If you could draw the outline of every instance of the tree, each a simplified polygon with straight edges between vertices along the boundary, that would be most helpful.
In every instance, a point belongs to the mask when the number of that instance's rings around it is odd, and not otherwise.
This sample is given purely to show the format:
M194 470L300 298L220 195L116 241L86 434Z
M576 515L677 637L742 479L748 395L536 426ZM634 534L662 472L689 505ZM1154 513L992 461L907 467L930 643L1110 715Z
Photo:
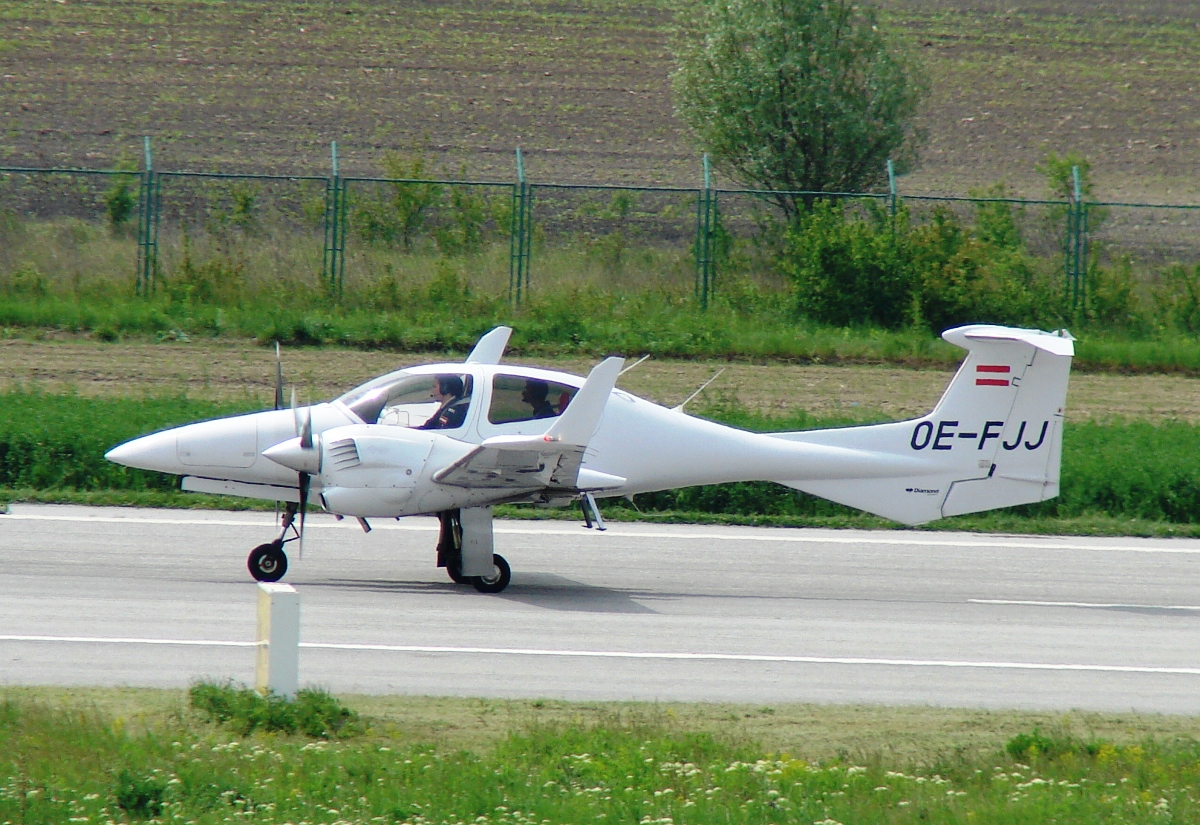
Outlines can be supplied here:
M892 157L902 169L915 153L916 135L912 122L926 85L922 73L878 27L873 11L850 0L700 0L682 39L674 85L678 111L719 169L746 185L761 189L794 192L860 192L886 182L886 161ZM788 193L769 197L791 220L816 198Z

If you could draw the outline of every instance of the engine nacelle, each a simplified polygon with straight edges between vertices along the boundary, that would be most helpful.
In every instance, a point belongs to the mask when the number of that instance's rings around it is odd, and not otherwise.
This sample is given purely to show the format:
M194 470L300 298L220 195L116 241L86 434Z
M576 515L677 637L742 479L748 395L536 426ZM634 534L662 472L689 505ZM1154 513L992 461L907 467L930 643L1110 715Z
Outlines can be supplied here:
M475 446L434 432L384 425L351 425L325 431L321 438L321 469L318 479L322 489L321 498L326 509L335 514L359 517L387 517L422 512L417 505L431 487L440 487L431 480L435 472L467 455Z
M413 488L361 488L327 487L320 494L321 502L326 510L335 514L356 517L392 517L404 514L413 497Z

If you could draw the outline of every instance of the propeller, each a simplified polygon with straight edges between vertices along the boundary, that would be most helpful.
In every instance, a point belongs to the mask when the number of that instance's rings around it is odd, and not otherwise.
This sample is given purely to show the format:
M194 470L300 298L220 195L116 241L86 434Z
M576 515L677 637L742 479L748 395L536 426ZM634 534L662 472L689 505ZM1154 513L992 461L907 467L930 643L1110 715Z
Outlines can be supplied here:
M311 474L300 470L298 479L299 497L298 558L302 559L304 540L304 529L309 492L311 487ZM305 413L304 423L299 434L300 438L300 448L305 451L310 451L314 449L311 412L306 408Z
M275 345L276 368L274 402L274 409L278 410L284 407L283 380L280 344L276 340Z
M302 559L305 522L312 475L320 472L321 456L318 438L314 437L311 411L310 407L298 408L296 390L293 386L291 392L291 408L293 412L295 439L277 444L263 451L263 456L298 473L298 505L295 511L300 518L296 528L298 547L298 557ZM278 342L276 342L277 368L276 372L275 405L276 410L283 408L283 385Z
M297 438L271 447L263 451L264 457L296 471L298 475L298 505L299 523L297 531L299 546L299 552L302 558L303 544L303 534L312 475L320 472L320 448L313 433L312 417L311 410L306 407L302 410L297 407L295 390L293 387L291 401Z
M275 341L276 372L275 377L274 400L274 410L278 411L284 406L283 386L283 377L281 359L281 350L279 341ZM279 520L279 502L276 500L275 509L275 515L277 524Z

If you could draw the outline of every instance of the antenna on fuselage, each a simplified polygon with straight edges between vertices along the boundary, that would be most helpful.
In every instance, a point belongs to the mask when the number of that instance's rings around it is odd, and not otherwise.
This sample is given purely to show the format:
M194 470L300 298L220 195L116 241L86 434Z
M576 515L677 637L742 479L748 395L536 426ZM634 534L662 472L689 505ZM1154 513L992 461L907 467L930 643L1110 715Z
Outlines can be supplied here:
M672 409L675 411L682 412L686 404L695 398L717 379L725 370L723 366L715 375L702 385L686 399L678 405Z
M649 353L632 364L628 366L623 369L618 373L618 377L630 371L651 357Z

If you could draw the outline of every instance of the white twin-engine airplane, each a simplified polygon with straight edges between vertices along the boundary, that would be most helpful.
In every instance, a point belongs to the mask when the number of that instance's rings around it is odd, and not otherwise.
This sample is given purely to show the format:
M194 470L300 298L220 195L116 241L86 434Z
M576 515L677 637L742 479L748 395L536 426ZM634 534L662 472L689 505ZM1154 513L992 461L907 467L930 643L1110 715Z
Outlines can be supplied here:
M302 540L305 508L311 493L330 514L355 517L369 531L368 518L437 514L442 522L436 561L455 580L485 592L501 592L510 581L510 565L493 551L492 507L501 503L568 504L581 500L587 526L604 527L594 497L614 497L678 487L755 480L772 481L907 524L1048 499L1058 494L1062 427L1073 344L1069 334L980 325L949 329L942 336L969 353L933 412L915 420L869 426L766 434L746 432L668 409L614 388L624 360L608 357L584 379L561 372L499 364L512 329L500 327L483 336L464 363L410 367L381 376L332 401L298 409L280 409L196 423L141 437L110 450L107 459L127 466L182 475L182 490L285 501L283 528L276 540L253 549L247 563L259 581L278 581L287 570L285 543ZM282 406L281 383L276 390L276 408Z

